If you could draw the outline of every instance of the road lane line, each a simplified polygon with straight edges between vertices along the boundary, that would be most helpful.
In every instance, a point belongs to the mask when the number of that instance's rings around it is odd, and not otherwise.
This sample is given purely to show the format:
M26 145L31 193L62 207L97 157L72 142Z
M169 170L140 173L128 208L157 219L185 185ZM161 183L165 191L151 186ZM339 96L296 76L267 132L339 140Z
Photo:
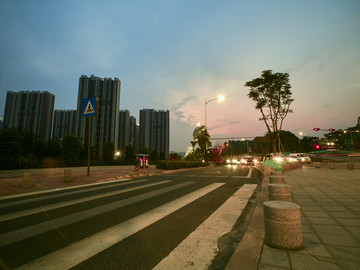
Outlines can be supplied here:
M103 193L82 198L78 199L75 199L59 203L52 204L29 209L21 211L11 213L0 216L0 222L21 217L39 213L48 211L63 207L70 206L74 204L77 204L102 198L110 196L128 192L145 188L162 184L172 182L169 180L158 182L138 186L119 190Z
M0 247L31 237L56 229L58 229L64 226L87 219L125 206L132 204L166 193L189 185L194 184L194 182L185 182L176 185L160 189L136 196L100 206L72 214L36 224L19 229L11 231L6 233L0 234Z
M214 183L188 194L147 212L135 217L115 226L66 247L33 261L18 268L19 269L34 269L39 270L44 269L48 270L55 269L68 269L90 258L130 236L170 214L218 188L225 183Z
M218 253L218 240L224 235L230 232L253 194L257 186L256 184L246 184L241 188L224 203L217 210L183 241L166 257L154 268L155 270L174 269L208 269L214 259Z

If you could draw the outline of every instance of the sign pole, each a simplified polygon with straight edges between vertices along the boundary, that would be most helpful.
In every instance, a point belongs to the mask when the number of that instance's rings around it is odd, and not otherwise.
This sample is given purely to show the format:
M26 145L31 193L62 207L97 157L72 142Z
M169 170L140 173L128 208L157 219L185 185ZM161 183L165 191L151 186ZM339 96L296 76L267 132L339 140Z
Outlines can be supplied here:
M83 112L83 116L88 118L88 147L87 172L87 176L90 176L90 162L91 134L91 116L93 115L97 115L98 111L98 102L99 102L97 97L93 97L89 98L83 99L83 107L82 105Z
M87 176L90 176L90 152L91 142L90 144L91 136L91 116L87 116L88 120L88 158L87 162L88 166L87 171Z

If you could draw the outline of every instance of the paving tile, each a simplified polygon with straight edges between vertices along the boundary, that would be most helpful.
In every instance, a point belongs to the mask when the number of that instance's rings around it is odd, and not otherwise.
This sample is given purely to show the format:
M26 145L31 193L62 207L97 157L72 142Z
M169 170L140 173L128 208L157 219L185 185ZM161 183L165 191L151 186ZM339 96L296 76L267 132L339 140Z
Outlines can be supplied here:
M321 260L319 260L323 258L318 258L311 255L302 254L298 253L290 253L290 258L292 269L295 270L313 269L320 270L343 270L340 266L335 263L330 262Z
M304 240L304 248L298 251L295 252L297 253L311 255L315 256L332 257L331 255L325 246L319 242L315 242L307 241L305 238ZM292 252L294 251L289 251Z
M308 217L309 222L312 224L316 224L333 225L338 225L338 224L335 219L331 218L321 217Z
M317 224L313 224L312 226L318 234L329 234L334 235L332 234L342 235L346 235L350 236L350 233L341 226L333 225L327 225Z
M301 211L324 211L324 210L321 206L315 205L301 205Z
M338 234L337 235L329 234L318 234L318 235L322 242L326 245L334 245L343 246L360 247L360 242L355 238L350 235L351 236L346 235L342 235Z
M303 213L305 216L310 217L329 217L331 216L327 213L323 211L313 211L309 210L309 211L304 210Z
M275 266L262 264L260 263L258 267L258 270L277 270L292 269L290 268L286 268ZM239 269L241 269L240 267Z
M347 218L336 218L336 221L341 224L347 226L360 226L360 218L353 219Z
M334 256L343 269L352 270L359 270L360 268L360 248L358 247L342 247L338 246L328 245L327 247L332 255Z
M303 232L302 234L303 238L303 242L306 243L321 243L321 241L319 237L318 237L316 233L312 232L311 233Z
M338 205L332 206L328 206L327 205L323 206L324 209L329 212L334 212L338 211L342 212L344 211L348 211L348 209L343 206Z
M340 211L342 212L338 211L340 212L332 212L328 213L333 217L338 218L360 218L360 217L356 216L358 215L354 213L349 211Z
M349 232L356 238L359 240L360 240L360 226L344 226L345 229ZM360 257L360 254L359 255Z
M314 229L313 228L310 224L306 224L302 223L301 226L302 224L301 228L302 226L302 232L305 233L314 233Z
M291 268L290 263L287 251L275 249L268 246L264 244L260 260L260 264L269 265L286 268Z

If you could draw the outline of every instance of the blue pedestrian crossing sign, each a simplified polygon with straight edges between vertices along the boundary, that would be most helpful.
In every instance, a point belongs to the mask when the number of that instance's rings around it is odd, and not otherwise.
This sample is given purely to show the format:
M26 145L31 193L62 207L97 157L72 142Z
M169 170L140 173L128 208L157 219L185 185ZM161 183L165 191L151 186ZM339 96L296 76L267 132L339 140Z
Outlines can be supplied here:
M89 98L83 99L82 109L83 111L83 116L89 116L96 115L96 97L93 97Z

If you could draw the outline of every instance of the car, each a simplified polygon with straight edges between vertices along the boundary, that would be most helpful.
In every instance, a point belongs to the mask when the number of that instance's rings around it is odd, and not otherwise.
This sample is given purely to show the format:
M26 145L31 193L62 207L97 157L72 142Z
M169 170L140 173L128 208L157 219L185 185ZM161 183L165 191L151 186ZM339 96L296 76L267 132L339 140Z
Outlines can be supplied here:
M293 153L288 156L291 158L297 159L296 160L297 162L304 163L311 163L311 159L310 158L307 154L303 153Z

